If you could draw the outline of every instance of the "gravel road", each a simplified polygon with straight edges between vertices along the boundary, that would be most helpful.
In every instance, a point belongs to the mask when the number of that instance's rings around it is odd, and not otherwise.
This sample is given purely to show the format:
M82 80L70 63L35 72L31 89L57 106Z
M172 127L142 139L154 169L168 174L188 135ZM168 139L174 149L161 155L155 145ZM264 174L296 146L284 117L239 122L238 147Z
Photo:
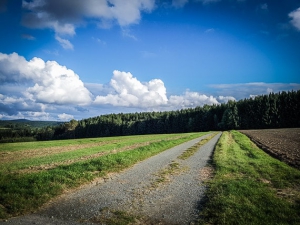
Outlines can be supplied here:
M197 143L206 136L201 137L177 146L141 162L126 170L120 173L111 175L109 178L102 182L94 182L70 193L66 194L51 202L35 213L16 218L12 218L5 222L0 222L0 224L36 224L51 225L96 224L109 224L109 219L117 215L115 212L127 212L123 215L133 215L136 220L135 224L192 224L198 217L205 189L200 174L201 169L206 165L221 134L221 132L204 145L192 156L186 160L182 160L177 158L183 151ZM172 164L177 166L170 172L165 172Z

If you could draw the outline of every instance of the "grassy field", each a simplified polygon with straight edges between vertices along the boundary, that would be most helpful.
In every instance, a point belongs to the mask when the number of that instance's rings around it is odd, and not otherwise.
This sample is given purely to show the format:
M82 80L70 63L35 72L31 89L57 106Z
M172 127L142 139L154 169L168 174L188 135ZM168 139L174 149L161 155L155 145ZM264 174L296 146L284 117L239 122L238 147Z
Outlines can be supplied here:
M35 142L0 144L0 155L1 159L0 172L0 218L5 218L22 214L36 209L54 197L69 189L71 189L90 181L97 177L105 176L108 172L117 172L151 156L177 145L206 134L205 133L168 134L160 135L150 135L119 137L68 140L60 141Z
M216 147L213 162L215 169L215 174L213 179L209 181L208 198L205 208L201 215L202 217L200 224L300 224L300 171L289 166L271 157L257 147L244 135L236 131L232 131L223 133Z

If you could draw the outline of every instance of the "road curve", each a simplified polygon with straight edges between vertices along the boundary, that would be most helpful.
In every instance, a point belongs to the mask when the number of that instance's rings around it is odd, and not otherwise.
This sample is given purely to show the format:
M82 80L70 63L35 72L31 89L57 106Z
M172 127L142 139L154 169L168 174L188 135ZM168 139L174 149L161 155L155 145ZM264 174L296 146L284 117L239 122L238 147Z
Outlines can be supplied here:
M221 134L219 133L207 143L201 147L195 154L186 160L176 158L180 155L188 148L192 146L207 136L200 137L172 148L136 164L132 167L122 172L112 175L109 179L104 182L99 183L95 182L69 194L66 194L45 206L41 209L34 213L19 217L9 219L5 222L0 222L0 224L19 224L23 225L32 224L52 225L95 224L109 224L105 217L111 217L116 210L135 216L137 224L190 224L198 218L199 212L203 198L205 189L200 176L200 170L206 166L213 152L215 146ZM157 182L160 173L171 164L175 162L178 166L177 170L172 174L168 174L167 181L161 182Z

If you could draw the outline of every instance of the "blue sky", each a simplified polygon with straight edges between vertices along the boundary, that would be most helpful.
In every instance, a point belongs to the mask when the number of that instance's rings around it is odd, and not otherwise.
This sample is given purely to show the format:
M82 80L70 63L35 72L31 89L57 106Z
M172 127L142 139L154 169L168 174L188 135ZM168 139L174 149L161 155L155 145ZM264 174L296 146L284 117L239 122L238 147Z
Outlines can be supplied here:
M110 113L173 110L210 104L217 104L268 93L300 89L300 2L296 0L281 1L277 0L136 0L22 0L0 0L0 119L62 120L79 119Z

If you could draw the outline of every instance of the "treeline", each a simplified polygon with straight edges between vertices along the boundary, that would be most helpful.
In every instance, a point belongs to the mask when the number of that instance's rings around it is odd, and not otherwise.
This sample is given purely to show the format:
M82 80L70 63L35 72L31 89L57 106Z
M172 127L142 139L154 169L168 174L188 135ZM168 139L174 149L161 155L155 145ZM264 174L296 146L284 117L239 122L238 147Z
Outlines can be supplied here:
M128 135L147 134L173 133L190 132L196 132L214 130L247 129L284 128L300 127L300 90L288 92L272 93L268 95L264 95L238 101L230 101L225 104L216 105L199 107L165 112L150 112L119 114L111 114L85 119L79 121L73 120L54 128L52 139L79 138Z
M27 127L23 129L11 130L9 128L0 130L0 142L16 141L45 140L112 136L147 134L174 133L195 132L214 130L249 129L284 128L300 127L300 90L288 92L272 93L238 101L230 101L226 104L212 105L206 105L200 107L164 112L149 112L103 115L78 121L74 120L54 126L48 126L41 128L31 129Z
M45 140L52 139L53 137L54 131L57 126L64 123L60 122L54 121L32 121L24 119L20 119L18 120L0 120L0 143L11 142L21 142L28 141Z

